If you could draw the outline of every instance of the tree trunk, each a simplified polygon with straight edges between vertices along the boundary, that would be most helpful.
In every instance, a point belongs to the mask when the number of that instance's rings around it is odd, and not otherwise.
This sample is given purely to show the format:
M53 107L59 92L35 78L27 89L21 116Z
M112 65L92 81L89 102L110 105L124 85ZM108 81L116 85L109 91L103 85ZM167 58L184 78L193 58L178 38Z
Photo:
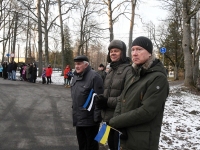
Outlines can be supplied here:
M39 64L38 68L39 66L39 71L38 76L41 76L42 72L43 65L42 60L42 33L41 18L41 12L40 8L41 4L41 0L37 0L37 6L38 20L38 45L39 59Z
M192 60L192 55L190 51L190 35L191 37L190 30L190 19L187 14L188 10L187 3L186 1L188 0L184 0L182 1L183 7L183 11L182 15L183 21L183 39L182 44L184 56L184 61L185 73L185 77L184 84L185 86L189 86L194 85L193 78Z
M128 55L131 59L131 53L132 43L132 39L133 31L134 23L135 9L136 4L137 0L132 0L131 2L132 6L131 4L132 8L132 10L130 23L129 38L129 44Z
M112 14L112 10L111 3L112 3L111 0L108 0L108 10L109 24L109 28L110 38L110 42L114 39L113 26Z
M14 57L12 57L12 61L14 61L15 56L15 52L16 40L17 32L18 18L18 12L15 12L15 22L14 33L13 46L13 51L12 52L14 53Z
M63 23L61 9L61 2L62 1L58 0L59 13L60 23L61 37L61 43L62 57L62 73L63 75L64 65L65 67L64 60L64 55L65 57L64 48L64 40L63 27Z
M29 26L30 22L29 15L29 10L28 13L28 22L27 27L28 25L26 36L26 42L25 55L25 63L27 63L28 49L29 33Z
M48 24L48 19L49 7L49 3L51 3L47 0L46 1L45 16L44 31L45 31L44 35L45 33L44 37L45 35L45 41L44 39L45 43L45 65L46 67L49 63L49 59L48 46L48 28L47 30L48 25L47 22Z
M175 63L174 70L174 80L179 80L178 73L178 68L176 64Z

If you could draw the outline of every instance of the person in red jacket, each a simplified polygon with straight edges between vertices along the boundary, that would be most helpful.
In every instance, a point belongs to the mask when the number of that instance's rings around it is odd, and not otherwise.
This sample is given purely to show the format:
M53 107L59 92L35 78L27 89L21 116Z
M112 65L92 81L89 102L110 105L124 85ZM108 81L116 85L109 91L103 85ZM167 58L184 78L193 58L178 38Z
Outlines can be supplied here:
M53 73L50 63L46 69L46 72L47 84L52 83L51 79L52 71Z
M64 71L64 84L66 88L67 86L67 81L68 75L67 75L70 70L70 66L68 65L66 65L66 67Z

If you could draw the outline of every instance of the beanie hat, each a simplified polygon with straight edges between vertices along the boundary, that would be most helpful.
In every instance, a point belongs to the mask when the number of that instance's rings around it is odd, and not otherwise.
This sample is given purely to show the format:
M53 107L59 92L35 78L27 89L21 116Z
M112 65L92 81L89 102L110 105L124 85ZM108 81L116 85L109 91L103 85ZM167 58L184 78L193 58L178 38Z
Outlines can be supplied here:
M117 48L121 50L122 52L121 58L122 62L125 62L126 60L126 46L124 42L120 40L112 40L109 45L108 48L109 51L107 57L107 62L110 63L111 62L110 55L110 50L113 48Z
M146 37L142 36L139 37L138 37L132 42L132 46L138 46L142 47L146 50L151 54L152 54L153 46L153 45L150 39Z

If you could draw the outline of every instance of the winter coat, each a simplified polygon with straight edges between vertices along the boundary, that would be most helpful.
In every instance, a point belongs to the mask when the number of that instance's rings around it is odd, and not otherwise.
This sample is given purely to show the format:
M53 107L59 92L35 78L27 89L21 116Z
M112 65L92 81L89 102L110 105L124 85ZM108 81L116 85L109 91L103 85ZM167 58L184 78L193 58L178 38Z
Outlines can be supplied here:
M169 92L169 87L167 79L166 70L160 60L154 58L150 58L142 67L138 68L133 64L135 73L129 79L126 83L126 85L118 101L115 112L114 116L109 123L112 127L120 129L121 128L125 129L128 135L128 140L120 140L122 150L158 150L159 139L160 135L161 128L165 103L167 97Z
M26 79L29 79L30 77L30 75L29 70L30 66L26 66L26 71L25 69L26 73Z
M17 69L17 64L18 63L14 62L12 64L12 70L16 71Z
M43 70L42 74L42 78L45 78L46 76L46 70Z
M2 67L3 65L3 74L5 74L6 76L7 72L8 65L7 64L7 63L3 63Z
M31 75L32 79L37 79L37 68L36 67L32 67L32 71Z
M12 63L9 63L8 65L7 72L10 72L11 74L12 70Z
M46 69L46 77L51 77L52 73L52 69L53 68L49 67L47 68Z
M130 64L122 63L124 64L120 64L116 69L111 68L107 74L105 79L104 82L104 94L103 92L104 97L108 98L107 104L107 108L102 110L102 117L104 122L109 122L109 121L113 116L115 108L117 104L117 100L121 93L124 88L124 85L126 80L132 73L132 68Z
M92 109L89 111L83 108L83 106L87 99L92 88L97 94L102 94L103 92L103 81L97 72L91 69L91 66L88 66L85 70L81 75L76 73L76 71L74 72L74 76L71 85L71 93L73 104L72 106L73 110L73 116L72 114L73 120L73 126L93 126L98 124L100 123L95 121L99 121L98 118L101 117L101 110L95 108L95 106L93 103Z
M98 70L97 73L99 73L99 74L102 78L104 82L106 76L106 72L103 70Z
M68 78L67 74L70 70L69 66L68 68L67 66L64 71L64 78L67 79Z

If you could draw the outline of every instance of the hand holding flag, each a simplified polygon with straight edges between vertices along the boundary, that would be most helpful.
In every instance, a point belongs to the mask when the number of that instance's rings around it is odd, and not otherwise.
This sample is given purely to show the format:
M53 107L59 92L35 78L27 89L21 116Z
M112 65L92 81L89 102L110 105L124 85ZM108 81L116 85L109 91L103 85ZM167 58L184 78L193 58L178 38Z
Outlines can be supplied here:
M105 123L103 123L98 133L95 138L96 141L102 144L105 144L107 142L110 131L111 128L118 132L119 134L119 138L122 133L119 131L113 128ZM120 138L119 140L118 149L120 148Z
M97 95L92 88L85 103L83 106L83 108L87 109L89 112L92 108L92 107L94 100L94 96Z

